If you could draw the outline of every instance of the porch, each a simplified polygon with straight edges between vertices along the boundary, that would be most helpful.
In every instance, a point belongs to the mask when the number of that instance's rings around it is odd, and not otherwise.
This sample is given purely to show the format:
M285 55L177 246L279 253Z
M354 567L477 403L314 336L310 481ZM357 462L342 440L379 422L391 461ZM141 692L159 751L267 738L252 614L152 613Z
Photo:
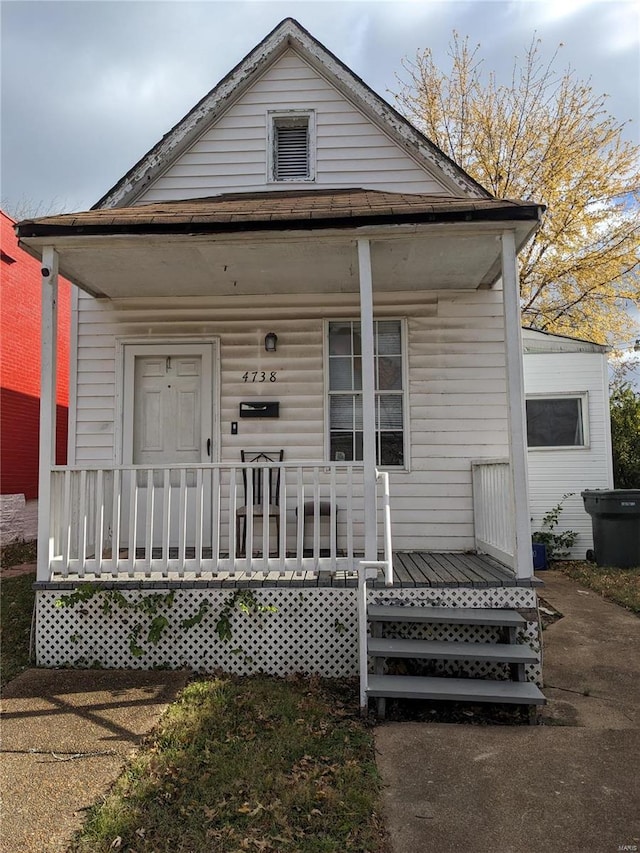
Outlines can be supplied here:
M525 463L516 254L538 223L539 207L510 202L453 200L355 190L321 193L273 193L147 206L20 223L22 243L43 259L43 326L39 581L68 577L180 577L245 572L353 572L363 558L379 567L378 554L389 564L391 527L381 518L395 499L396 547L408 551L480 551L511 567L519 578L532 575ZM69 469L49 468L55 431L48 405L57 370L54 337L58 265L87 293L78 302L77 387ZM266 439L270 447L284 448L287 462L281 501L262 500L263 513L238 513L255 502L241 484L240 448L254 450ZM276 396L274 421L235 421L237 411ZM179 420L158 416L166 392L189 397ZM375 465L388 466L396 496L383 501ZM393 348L380 341L377 314L394 322ZM339 323L351 330L347 350L336 349ZM280 336L277 359L266 357L266 331L275 339ZM270 317L268 327L255 326L256 305ZM171 365L161 391L153 383ZM140 401L155 396L145 409Z
M52 470L47 572L38 574L38 582L123 581L127 583L195 583L199 585L302 586L357 585L357 571L365 564L371 583L391 587L471 587L508 586L516 584L514 501L508 460L473 461L469 474L475 527L475 552L457 553L393 549L389 472L376 471L373 500L375 546L367 558L363 517L365 483L362 463L285 463L226 465L90 468L56 468Z
M516 641L539 655L540 643L535 578L517 579L512 571L487 555L426 552L393 552L393 585L387 586L381 574L363 584L364 572L319 573L314 571L208 575L191 573L169 579L154 571L148 577L56 575L53 581L36 583L37 613L36 658L40 666L99 666L107 668L187 668L207 672L219 670L245 675L261 672L284 676L303 671L329 677L351 677L360 674L362 690L367 685L369 631L367 613L371 607L401 607L403 611L436 615L444 608L450 616L442 624L418 627L406 625L401 632L404 638L452 644L452 650L464 648L464 661L444 662L442 671L454 676L462 670L471 678L509 679L509 669L502 659L494 661L479 660L493 643L502 642L500 631L492 622L492 613L500 618L505 611L519 611L521 622ZM526 680L541 683L540 664L534 661L526 665ZM481 615L483 624L463 625L470 612Z
M177 666L236 672L312 672L329 676L360 674L362 708L368 696L368 628L370 607L416 607L433 621L444 606L448 625L432 631L436 643L468 638L494 644L501 610L521 609L516 628L523 643L536 644L538 632L527 504L517 252L538 224L539 208L512 202L473 202L352 190L322 194L315 191L293 195L276 193L104 211L21 225L21 239L43 262L43 334L37 654L40 665ZM55 429L49 406L56 377L55 325L58 264L87 295L79 296L74 418L68 468L51 466ZM242 452L279 448L279 461L256 467L242 463ZM508 678L512 641L503 645L497 677ZM243 420L247 411L272 407L271 420ZM485 673L475 648L469 675ZM536 678L536 662L521 677Z
M416 552L393 552L393 582L389 586L381 576L369 582L369 589L387 588L400 589L432 588L451 589L461 588L484 589L507 587L538 587L542 583L535 578L518 579L512 570L487 555L471 552L463 554L450 552ZM38 589L64 590L76 588L79 583L98 582L105 589L234 589L343 588L359 586L357 572L318 573L314 571L291 570L283 572L255 573L220 573L209 577L187 571L178 579L168 579L156 571L148 576L116 579L107 575L100 578L89 578L69 573L63 578L55 574L50 582L38 582Z

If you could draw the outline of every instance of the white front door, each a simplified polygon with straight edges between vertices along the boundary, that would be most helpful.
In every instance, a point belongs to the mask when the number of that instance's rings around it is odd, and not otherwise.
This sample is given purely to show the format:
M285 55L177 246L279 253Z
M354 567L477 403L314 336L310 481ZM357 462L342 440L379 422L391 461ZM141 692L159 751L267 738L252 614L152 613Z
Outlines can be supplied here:
M197 354L190 356L136 356L134 370L134 401L132 463L138 465L199 463L203 461L202 420L202 355Z
M185 479L186 495L180 495L181 474L179 469L191 465L215 461L217 441L213 433L215 419L213 409L213 343L155 343L126 345L124 351L123 440L123 463L155 469L150 481L145 470L137 473L136 547L141 547L151 542L154 548L169 542L169 547L178 547L186 532L187 545L194 545L196 538L196 476L194 470L188 471ZM203 478L203 544L209 540L211 531L210 490L209 476ZM179 523L182 503L186 504L186 528ZM168 476L158 466L175 466ZM148 525L148 509L152 506L152 526ZM150 482L153 494L148 493Z

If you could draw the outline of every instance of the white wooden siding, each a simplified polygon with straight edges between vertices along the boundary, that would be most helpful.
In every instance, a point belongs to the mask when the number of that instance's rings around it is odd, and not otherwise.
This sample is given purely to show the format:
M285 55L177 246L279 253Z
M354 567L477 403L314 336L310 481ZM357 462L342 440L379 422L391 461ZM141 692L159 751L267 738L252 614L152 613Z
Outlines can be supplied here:
M198 197L228 192L243 192L284 189L309 188L309 182L267 182L267 110L309 109L315 111L316 137L316 179L311 185L327 187L359 187L383 190L450 194L443 185L348 101L340 92L291 49L260 77L234 105L158 178L137 198L137 203Z
M332 294L329 308L321 296L271 296L258 306L254 297L217 300L198 297L155 300L123 300L119 305L80 296L76 464L119 461L116 423L116 336L156 339L173 336L219 336L221 363L220 413L222 462L238 462L241 448L285 449L286 461L324 459L323 318L358 317L357 297L352 294ZM470 461L507 455L507 424L501 291L373 294L376 317L406 317L408 330L410 470L391 474L394 547L407 549L464 550L474 547ZM266 421L238 420L238 402L262 398L280 401L280 419ZM241 376L247 370L277 371L277 383L244 383ZM264 353L264 335L271 330L278 334L277 353ZM230 422L239 421L239 435L231 436Z
M603 353L581 352L559 352L555 353L524 353L525 394L588 394L588 414L589 446L582 448L556 449L535 448L528 451L528 465L532 529L537 530L545 513L559 502L565 493L574 493L564 504L557 530L574 530L580 533L570 556L584 559L586 550L593 547L591 518L585 511L580 492L585 489L612 488L612 469L610 439L606 357Z

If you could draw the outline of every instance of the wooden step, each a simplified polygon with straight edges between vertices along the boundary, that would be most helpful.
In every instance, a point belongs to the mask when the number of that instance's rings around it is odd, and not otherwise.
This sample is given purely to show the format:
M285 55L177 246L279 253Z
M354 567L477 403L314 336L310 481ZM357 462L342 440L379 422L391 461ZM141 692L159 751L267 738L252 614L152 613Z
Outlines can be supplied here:
M368 654L374 657L406 658L417 659L459 660L488 661L510 663L535 664L539 662L539 657L529 646L503 643L483 643L456 641L441 641L383 638L371 638L367 641Z
M427 700L443 700L475 703L484 702L535 705L545 705L546 698L535 684L528 682L498 681L489 680L387 675L369 675L367 691L368 697L395 698L411 698Z
M505 627L522 627L526 624L526 620L514 610L491 608L470 608L419 606L403 606L369 605L367 613L369 622L413 622L426 624L431 623L477 625L485 625Z

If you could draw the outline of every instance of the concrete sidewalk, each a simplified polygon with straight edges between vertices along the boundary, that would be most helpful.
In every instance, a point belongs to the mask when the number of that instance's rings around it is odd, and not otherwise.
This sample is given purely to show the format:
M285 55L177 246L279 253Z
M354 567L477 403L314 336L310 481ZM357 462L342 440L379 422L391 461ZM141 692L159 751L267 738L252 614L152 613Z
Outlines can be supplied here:
M544 632L544 691L549 701L543 713L544 726L534 727L463 726L422 723L389 723L375 730L378 766L385 786L384 811L394 853L446 853L463 850L478 853L616 853L621 850L640 851L640 619L556 572L541 572L540 577L545 583L540 596L565 615Z
M385 816L395 853L445 853L462 850L478 853L602 853L640 850L640 619L578 586L558 573L544 572L542 597L565 615L545 631L545 726L536 727L495 727L414 723L384 724L375 730L378 763L385 787ZM188 680L187 673L92 670L28 670L6 686L3 699L3 754L0 776L3 800L2 851L9 853L62 853L88 808L111 786L128 756Z
M55 670L33 669L21 674L4 688L2 704L2 761L0 767L0 787L2 791L2 823L1 850L5 853L63 853L73 832L81 826L85 812L115 781L125 761L142 737L152 729L160 715L188 680L188 673L159 671Z

